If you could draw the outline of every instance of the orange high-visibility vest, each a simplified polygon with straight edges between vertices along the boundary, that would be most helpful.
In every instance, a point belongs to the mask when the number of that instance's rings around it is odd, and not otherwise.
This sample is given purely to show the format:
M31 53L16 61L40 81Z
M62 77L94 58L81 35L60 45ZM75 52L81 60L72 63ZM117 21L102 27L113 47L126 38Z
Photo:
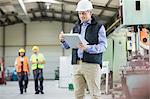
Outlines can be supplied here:
M28 59L25 55L23 58L24 58L23 64L23 68L22 66L21 68L22 64L20 60L21 57L20 56L16 58L17 63L16 66L16 72L29 72L29 68Z

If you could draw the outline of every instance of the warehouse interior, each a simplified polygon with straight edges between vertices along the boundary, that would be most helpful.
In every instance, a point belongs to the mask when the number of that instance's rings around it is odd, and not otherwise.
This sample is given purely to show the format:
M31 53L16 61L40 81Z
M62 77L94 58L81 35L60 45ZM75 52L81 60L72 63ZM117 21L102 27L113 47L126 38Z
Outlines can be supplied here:
M8 99L13 98L18 99L22 98L25 99L29 98L34 99L46 98L55 99L74 99L73 88L69 86L72 85L73 87L72 74L72 66L70 62L71 50L66 50L62 47L58 37L61 31L65 33L70 33L75 23L78 19L78 13L75 11L77 4L80 0L0 0L0 68L0 99ZM93 14L98 21L105 26L107 38L108 45L106 50L103 55L103 72L101 80L101 85L102 95L101 99L149 99L150 95L148 89L149 91L149 74L150 66L149 49L149 38L150 22L148 10L150 1L144 0L89 0L92 2L94 9L92 10ZM34 87L33 74L30 70L28 91L26 94L20 95L14 63L16 58L18 55L18 50L23 47L26 51L26 56L30 58L32 54L32 47L37 45L40 49L40 52L45 56L46 62L44 70L44 95L34 95ZM90 99L90 97L87 90L87 99Z

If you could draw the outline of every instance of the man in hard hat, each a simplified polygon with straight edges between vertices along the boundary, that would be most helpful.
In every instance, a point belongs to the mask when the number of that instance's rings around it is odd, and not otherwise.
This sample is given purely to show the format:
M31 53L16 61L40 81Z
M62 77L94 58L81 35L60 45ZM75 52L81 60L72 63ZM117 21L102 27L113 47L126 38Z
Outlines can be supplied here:
M22 47L21 49L19 49L18 57L16 58L15 65L18 78L20 91L20 94L23 94L23 88L26 93L27 89L28 81L29 70L29 66L28 59L25 55L25 51ZM23 83L24 80L24 85Z
M39 53L39 47L37 46L33 46L32 50L33 52L33 53L30 59L32 66L33 73L34 77L35 85L35 94L39 94L40 91L42 95L43 93L44 95L43 88L43 70L45 62L45 58L43 54L41 53ZM39 85L38 84L38 79L40 81L40 85ZM39 87L37 86L40 86L40 89Z
M89 43L88 45L84 45L81 43L75 48L72 49L72 61L74 72L74 76L75 94L75 99L84 99L84 95L86 87L87 86L90 92L91 98L92 99L100 99L101 92L100 91L100 81L101 77L102 59L102 55L104 51L105 51L107 47L107 43L106 34L104 26L95 19L92 15L92 11L93 7L91 2L88 0L80 0L77 5L76 11L78 12L79 20L78 20L73 28L73 33L78 33ZM65 42L63 32L61 32L59 36L60 41L62 44L64 48L68 49L70 48L68 44Z

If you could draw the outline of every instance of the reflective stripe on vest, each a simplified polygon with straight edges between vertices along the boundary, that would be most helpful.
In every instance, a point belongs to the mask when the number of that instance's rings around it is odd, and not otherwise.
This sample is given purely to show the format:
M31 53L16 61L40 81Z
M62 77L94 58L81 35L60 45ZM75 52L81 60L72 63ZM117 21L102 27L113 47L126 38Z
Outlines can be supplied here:
M20 60L21 57L20 56L16 58L17 63L16 66L16 72L20 72L24 71L25 72L29 72L28 59L25 55L23 58L24 58L23 61L23 71L21 67L22 65L22 64Z
M34 62L36 62L38 58L38 61L43 61L44 59L43 54L40 54L40 53L36 56L34 53L31 57L31 61ZM44 65L42 64L32 64L32 70L38 69L36 68L39 67L37 68L43 69L44 67ZM37 65L38 65L39 66L37 66Z

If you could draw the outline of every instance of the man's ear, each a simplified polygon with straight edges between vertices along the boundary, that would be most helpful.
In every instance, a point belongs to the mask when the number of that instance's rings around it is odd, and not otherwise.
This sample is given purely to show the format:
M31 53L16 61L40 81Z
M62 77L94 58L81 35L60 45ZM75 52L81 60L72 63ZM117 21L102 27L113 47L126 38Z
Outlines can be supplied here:
M91 16L93 14L91 10L90 13Z

